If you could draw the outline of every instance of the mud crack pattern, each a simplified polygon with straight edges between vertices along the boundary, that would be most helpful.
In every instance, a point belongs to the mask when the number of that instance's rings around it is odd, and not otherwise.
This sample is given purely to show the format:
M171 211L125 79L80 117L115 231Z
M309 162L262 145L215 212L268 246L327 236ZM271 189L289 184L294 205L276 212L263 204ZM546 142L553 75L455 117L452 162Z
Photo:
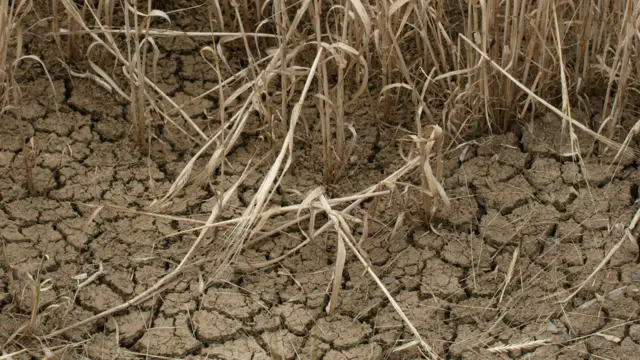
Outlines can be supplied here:
M640 174L634 159L624 159L615 173L608 166L608 158L586 157L583 168L564 155L571 150L559 137L559 122L551 122L537 130L477 139L475 144L447 155L444 186L452 201L452 208L437 212L433 231L408 220L392 233L398 214L417 215L393 202L378 211L369 223L369 236L363 247L371 259L373 268L426 341L445 359L586 359L591 355L611 359L634 359L640 351L639 244L626 241L609 262L568 304L557 302L581 284L617 242L636 209ZM19 340L29 335L17 330L29 319L33 298L31 275L51 285L39 298L43 334L118 305L145 291L175 267L195 240L194 232L177 233L195 224L136 214L107 207L96 213L96 206L108 204L139 210L164 195L197 147L190 137L166 125L152 129L161 141L153 141L150 158L142 157L132 142L125 118L127 103L83 79L65 80L65 71L52 67L58 99L41 93L48 83L37 79L23 86L26 104L21 115L32 122L41 154L33 173L37 196L28 196L20 142L22 130L10 115L0 118L0 236L2 240L0 343L16 332ZM418 348L389 352L413 339L410 332L355 258L349 256L336 315L324 313L335 257L336 241L328 234L268 269L250 273L231 273L212 280L207 264L216 252L205 247L185 272L154 297L114 315L79 327L52 341L51 346L79 343L64 358L120 359L145 358L143 354L192 359L419 359ZM359 138L353 161L346 166L343 180L331 190L351 194L379 181L403 163L392 132L378 131L365 121L373 117L365 107L352 115ZM202 44L190 39L158 40L162 49L160 87L181 105L217 83L215 72L196 53ZM304 200L289 188L307 192L322 183L319 142L296 139L294 162L273 202L284 206ZM242 254L242 261L257 262L282 256L302 241L295 227L254 244ZM179 195L170 208L173 214L203 220L217 200L214 190L204 187ZM267 146L256 134L247 134L230 155L226 178L211 185L225 191L236 180L252 155ZM221 217L234 218L259 187L264 166L248 178ZM218 126L204 115L218 103L213 95L191 104L187 110L202 129ZM497 354L487 351L490 347L546 339L549 345ZM78 291L82 276L95 274L102 264L105 273ZM505 282L516 250L519 254L510 281ZM312 106L303 110L303 116L318 117ZM299 133L319 131L313 122ZM259 119L250 118L250 128L260 128ZM224 233L206 240L208 245L220 240Z

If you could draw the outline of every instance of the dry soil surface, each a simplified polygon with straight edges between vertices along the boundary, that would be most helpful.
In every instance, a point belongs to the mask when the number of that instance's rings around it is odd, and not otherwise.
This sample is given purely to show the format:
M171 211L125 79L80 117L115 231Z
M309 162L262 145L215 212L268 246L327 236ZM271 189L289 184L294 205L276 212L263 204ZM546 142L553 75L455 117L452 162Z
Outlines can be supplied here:
M638 242L625 240L607 264L568 302L562 301L584 282L622 236L637 207L639 171L633 158L624 160L618 168L609 167L609 158L585 157L584 167L564 155L571 150L561 139L560 122L542 118L535 130L483 138L446 155L444 186L452 201L452 208L438 213L432 229L421 226L413 205L382 202L369 224L368 239L362 244L374 269L418 331L443 359L635 359L640 351ZM195 239L195 233L174 234L201 224L216 202L216 191L228 189L254 154L264 153L270 146L260 132L248 133L230 155L224 179L178 196L169 213L192 221L132 213L123 209L142 209L165 194L198 145L169 125L155 126L150 157L142 156L132 141L131 127L125 118L127 102L86 79L71 78L51 61L56 98L41 70L25 69L23 118L32 123L40 153L33 174L37 196L28 196L21 143L25 128L10 115L0 118L0 235L1 243L0 294L0 345L15 334L5 352L18 351L22 345L38 351L33 335L44 334L118 305L144 291L177 266ZM269 359L415 359L421 356L417 347L390 352L414 338L389 302L354 256L348 256L340 301L333 316L325 313L337 244L329 233L269 268L248 272L229 272L213 279L206 261L216 255L205 246L187 269L154 298L52 338L41 338L40 349L51 348L61 358L122 359L154 355L160 358ZM365 107L349 114L360 140L341 181L329 189L333 196L348 195L374 184L404 164L399 154L401 131L396 127L372 122L372 111ZM158 41L162 50L159 85L180 105L210 88L216 77L197 51L204 43L180 38ZM305 110L292 166L273 202L277 205L301 203L306 193L322 183L321 153L316 112ZM280 257L302 241L300 229L296 226L250 245L240 257L253 263ZM221 216L227 219L238 216L257 189L268 164L263 165L244 183ZM216 108L217 99L212 95L186 107L202 128L215 128L218 124L204 114ZM33 278L44 284L39 300L39 328L26 329L33 303ZM53 53L52 40L31 35L27 42L29 50L44 57ZM496 354L487 349L501 345L528 343L537 340L545 342L534 347L515 347ZM79 290L77 285L103 267L103 274ZM21 354L14 359L43 358L38 352ZM580 138L584 150L591 146L589 138ZM225 239L221 236L208 239L208 244ZM251 128L262 125L254 118ZM401 212L405 221L396 223Z

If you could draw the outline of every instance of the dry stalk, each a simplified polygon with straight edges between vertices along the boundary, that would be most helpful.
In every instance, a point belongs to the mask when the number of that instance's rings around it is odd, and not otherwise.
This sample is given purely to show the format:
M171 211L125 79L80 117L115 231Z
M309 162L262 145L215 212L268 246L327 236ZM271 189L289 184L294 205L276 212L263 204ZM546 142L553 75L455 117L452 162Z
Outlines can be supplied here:
M290 120L288 132L281 149L273 164L264 178L256 194L251 200L243 214L244 219L234 228L230 235L233 240L228 246L235 247L233 257L242 250L245 239L248 239L251 230L271 197L276 187L288 169L292 161L293 143L296 125L301 113L304 102L323 52L323 48L319 46L314 61L299 99L293 108L292 115ZM278 178L278 174L284 160L286 155L286 162Z
M38 150L35 142L35 138L33 135L29 135L26 139L23 140L22 147L22 152L24 157L24 161L26 180L28 190L30 196L36 196L37 194L33 176L33 170L37 162L38 156Z
M612 66L613 70L609 75L605 102L603 106L602 125L607 124L607 129L605 135L609 137L613 136L623 108L625 103L627 90L628 81L632 68L630 61L631 43L636 35L638 25L637 22L640 17L640 8L633 9L633 2L624 2L623 18L620 24L619 42L615 54ZM610 112L608 106L610 99L613 83L617 77L618 82L616 90L616 94Z
M355 240L350 232L348 225L341 215L330 207L324 196L320 196L320 200L335 229L344 243L346 243L363 265L385 295L400 317L412 333L420 345L432 359L439 359L439 357L427 343L422 338L420 334L404 313L385 286L377 276L357 247ZM341 281L337 276L334 279L334 286L336 281ZM337 263L336 274L338 274L339 266ZM336 302L332 296L331 302ZM331 310L331 303L329 308Z
M130 63L129 59L132 59L130 41L127 41L128 47L128 56L123 55L111 33L104 28L91 6L87 6L98 26L99 31L93 31L87 27L82 20L82 16L78 10L73 0L60 0L64 6L68 14L78 23L83 27L86 32L95 41L89 47L87 51L87 56L89 59L89 65L98 75L124 98L131 102L130 96L125 93L108 74L92 61L90 56L92 49L100 46L116 58L116 61L123 64L123 69L134 69L136 65ZM185 120L198 134L205 142L209 138L195 123L186 112L177 105L174 100L157 87L152 80L145 76L141 76L139 81L152 88L161 98L169 103L172 107L176 109ZM152 17L159 16L168 20L166 14L156 10L152 10L146 17ZM131 31L124 31L129 36L135 32ZM105 40L98 36L98 33L104 34ZM128 73L128 77L136 75ZM140 29L134 29L136 32Z
M134 128L134 136L139 148L143 154L148 154L150 146L147 142L147 138L145 134L148 129L149 117L145 100L153 101L153 97L149 96L145 88L147 51L149 45L154 46L155 54L153 61L153 74L155 79L155 71L159 55L159 51L155 45L153 38L148 35L141 39L141 34L143 29L148 31L152 17L157 17L162 18L170 22L168 15L160 11L151 9L151 1L148 1L147 15L142 13L137 9L137 0L132 0L128 0L123 8L124 13L128 59L129 66L126 74L130 81L130 112L131 118ZM130 17L133 17L133 28L131 27L130 21ZM144 15L142 21L139 21L139 15ZM130 1L134 2L129 5ZM131 32L132 29L136 31Z
M524 91L532 98L536 100L563 119L605 145L609 146L618 150L623 150L628 155L636 157L636 151L627 149L623 149L622 145L604 136L597 133L590 129L585 125L574 119L568 116L545 100L533 92L523 84L503 69L484 52L478 48L475 44L463 35L460 35L470 46L482 56L483 60L488 62L496 69L513 82Z
M39 318L38 316L41 303L40 301L42 292L52 289L51 279L47 279L41 282L42 277L42 271L44 267L44 262L49 259L49 256L45 254L41 259L38 269L37 269L35 278L33 278L31 274L27 273L29 279L30 279L32 287L32 299L31 314L29 324L29 328L33 330L39 325L38 322Z
M248 272L272 266L285 259L304 247L320 235L327 227L318 230L314 230L315 218L323 209L320 203L311 201L315 197L319 196L317 193L314 197L308 196L302 204L269 210L262 214L259 223L258 229L262 228L269 218L278 215L291 212L296 211L298 215L294 220L288 221L274 229L263 233L256 237L252 238L246 243L245 248L249 248L256 243L277 233L281 233L288 228L299 224L308 219L310 220L308 233L302 231L306 238L305 240L286 253L276 258L264 262L247 264L245 263L236 262L234 266L235 270ZM345 201L355 201L358 203L366 199L374 198L390 194L389 190L351 196L347 198L329 199L328 202L333 206L340 204ZM343 215L348 217L348 212L352 209L354 204L352 204L343 211ZM300 215L301 210L308 210L311 214ZM316 193L317 188L312 193ZM185 231L193 231L191 229Z
M423 218L426 224L430 224L432 217L435 213L439 199L443 201L447 208L450 204L443 187L440 183L443 169L442 166L442 154L443 134L441 129L438 125L431 127L431 133L429 138L425 139L418 136L411 136L417 146L421 164L420 173L420 178L422 183L423 213ZM435 176L429 162L431 151L435 144L435 156L437 164L437 170Z
M104 27L103 28L92 30L72 30L60 27L55 35L63 35L67 36L72 35L86 35L90 34L97 35L103 34L116 35L120 35L133 34L137 32L144 36L163 37L180 37L184 36L192 38L228 38L239 39L243 37L251 37L255 39L259 38L270 39L275 39L279 37L273 34L256 32L243 34L235 32L209 32L183 31L164 29L108 29Z
M330 99L327 64L324 60L324 55L321 55L321 65L318 74L318 76L321 81L321 95L316 95L316 106L319 112L321 128L323 163L323 176L325 184L333 182L333 157L330 148L331 141L330 126L332 103ZM316 38L318 44L322 43L322 30L320 26L322 4L323 0L314 0L314 27Z
M33 4L33 0L17 0L13 1L5 0L0 0L0 116L4 113L9 106L18 107L20 99L17 95L20 91L16 87L14 76L15 68L22 57L23 37L23 18L31 11ZM15 47L15 55L11 56L9 53L12 43ZM13 99L11 98L12 88L14 95Z
M541 339L539 340L534 340L526 342L512 344L506 345L501 345L486 349L490 352L495 353L505 353L510 351L526 349L527 350L533 349L549 343L552 339Z

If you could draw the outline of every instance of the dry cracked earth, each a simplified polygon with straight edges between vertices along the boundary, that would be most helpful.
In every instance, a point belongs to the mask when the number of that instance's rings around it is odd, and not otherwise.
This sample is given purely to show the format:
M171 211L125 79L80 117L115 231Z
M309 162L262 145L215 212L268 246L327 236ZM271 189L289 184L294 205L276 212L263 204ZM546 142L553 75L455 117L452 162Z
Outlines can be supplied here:
M452 208L438 213L432 230L407 219L392 232L400 211L412 219L411 206L381 205L369 226L369 236L362 246L372 260L373 268L426 341L443 359L635 359L640 351L640 272L638 243L625 241L608 263L568 303L561 302L588 277L622 236L637 207L639 171L634 159L625 159L615 173L608 165L609 158L586 157L584 167L562 155L571 150L559 139L559 120L541 119L537 130L483 138L446 156L444 186L452 201ZM150 158L140 154L132 140L129 123L125 120L126 102L83 79L71 78L53 66L55 97L42 73L30 68L31 80L23 82L24 104L21 115L33 124L34 136L41 152L33 173L37 196L28 196L21 140L25 130L10 114L0 119L0 259L0 344L17 334L5 351L16 351L33 338L19 327L28 322L33 301L31 273L45 283L39 301L41 333L45 334L120 304L142 292L176 267L195 239L195 233L174 234L198 225L207 215L216 199L213 188L226 189L238 178L249 158L268 147L260 132L247 133L230 155L225 178L175 201L171 214L190 218L193 222L138 214L107 206L96 212L96 204L143 210L155 199L164 195L197 146L169 125L156 126ZM120 359L132 358L245 359L421 359L418 347L390 352L413 338L406 326L355 257L348 256L337 312L329 317L325 312L337 247L329 234L269 268L247 273L228 273L207 283L206 248L197 262L152 299L52 338L41 340L61 358ZM340 184L331 190L345 196L376 183L402 165L396 131L371 123L368 109L350 114L361 140ZM160 42L163 52L160 86L180 104L200 94L216 79L198 53L199 43L188 38ZM320 146L309 138L320 132L310 109L300 132L312 134L296 140L296 160L273 202L278 206L299 203L308 191L321 184ZM280 257L303 240L295 227L251 245L241 257L255 261ZM248 179L222 215L223 219L238 216L258 187L266 165ZM210 97L190 105L187 111L204 128L217 126L204 113L215 108L217 99ZM488 348L545 339L545 344L493 353ZM29 43L32 51L52 51L46 41L33 37ZM78 284L103 266L104 274L78 290ZM509 283L504 284L516 251L517 255ZM24 353L14 359L36 358L40 355ZM589 148L589 139L581 138L584 150Z

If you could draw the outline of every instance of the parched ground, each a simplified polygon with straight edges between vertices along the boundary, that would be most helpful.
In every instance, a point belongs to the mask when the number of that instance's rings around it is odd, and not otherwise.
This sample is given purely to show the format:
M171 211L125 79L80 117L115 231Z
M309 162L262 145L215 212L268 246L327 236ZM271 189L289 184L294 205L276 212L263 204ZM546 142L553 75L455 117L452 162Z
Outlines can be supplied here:
M609 167L610 157L585 156L583 167L565 155L572 150L561 138L560 121L551 117L539 120L533 132L525 126L520 133L485 137L447 154L444 185L453 207L438 212L433 228L422 227L412 204L382 201L369 224L368 238L362 245L380 279L427 342L444 359L635 359L640 351L640 271L638 242L625 240L607 264L569 302L562 301L584 282L622 236L637 208L639 172L636 161L624 157L619 167ZM224 179L219 178L187 195L181 193L170 209L173 218L134 213L165 194L198 145L169 125L154 127L151 156L142 156L131 139L130 124L125 120L126 102L86 79L68 78L64 70L52 68L57 97L53 97L48 81L34 68L21 87L25 96L22 117L31 123L40 153L33 175L38 196L28 196L21 136L31 130L8 115L0 119L0 263L0 345L11 340L6 352L18 351L39 336L111 308L146 290L176 267L193 243L197 232L176 233L202 224L215 203L217 191L229 189L251 157L270 148L260 131L248 132L229 156ZM229 272L214 280L206 261L214 257L214 245L225 237L210 237L192 264L160 294L147 301L53 338L41 338L41 344L63 358L120 359L153 355L159 358L282 359L415 359L421 356L417 347L390 352L413 338L399 316L353 255L347 259L340 301L333 316L324 313L335 260L336 242L329 233L273 266L250 272ZM360 140L339 184L328 189L332 196L349 195L376 183L403 165L398 140L403 135L396 126L375 123L372 109L359 108L349 114ZM197 53L200 44L187 38L162 42L160 86L180 104L209 89L216 77ZM275 206L300 203L309 191L322 184L322 167L315 110L304 110L292 168L274 199ZM253 263L278 258L304 239L297 225L280 233L250 244L240 258ZM248 178L222 215L225 220L239 215L259 186L266 164ZM213 95L186 107L203 129L218 126L204 114L217 106ZM44 284L39 300L40 322L37 329L25 329L33 304L33 277ZM527 343L545 339L544 345L488 352L494 346ZM44 54L51 50L47 41L31 38L31 49ZM77 285L103 267L103 274L79 290ZM25 352L13 358L42 358L42 354ZM587 153L592 141L580 137L581 148ZM257 130L261 125L255 118L249 126ZM355 226L354 233L360 238L363 228Z

